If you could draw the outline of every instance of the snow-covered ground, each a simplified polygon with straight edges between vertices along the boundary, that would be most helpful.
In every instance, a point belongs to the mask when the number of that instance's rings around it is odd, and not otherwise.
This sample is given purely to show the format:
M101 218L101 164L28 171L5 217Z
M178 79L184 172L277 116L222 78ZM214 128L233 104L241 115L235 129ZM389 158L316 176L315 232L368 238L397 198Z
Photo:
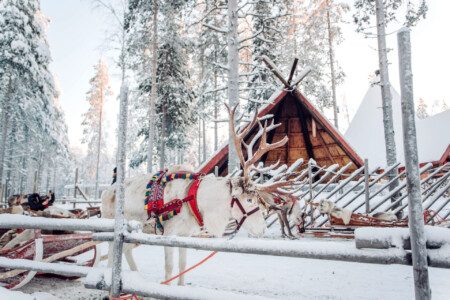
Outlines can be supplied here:
M413 288L412 268L407 266L393 265L378 265L307 259L251 255L245 254L220 253L187 275L187 285L195 286L246 294L260 295L271 298L286 299L414 299ZM50 278L37 278L20 290L27 293L47 292L61 299L100 299L104 292L85 290L81 281L67 281ZM139 269L150 282L158 282L162 280L164 275L164 256L162 247L142 246L134 249L134 254L139 262ZM433 299L450 299L450 270L430 268L430 278L433 295ZM192 265L206 256L210 252L204 251L188 250L188 265ZM353 241L339 241L343 243L353 243ZM102 245L102 249L106 249L106 245ZM105 261L100 264L105 265Z

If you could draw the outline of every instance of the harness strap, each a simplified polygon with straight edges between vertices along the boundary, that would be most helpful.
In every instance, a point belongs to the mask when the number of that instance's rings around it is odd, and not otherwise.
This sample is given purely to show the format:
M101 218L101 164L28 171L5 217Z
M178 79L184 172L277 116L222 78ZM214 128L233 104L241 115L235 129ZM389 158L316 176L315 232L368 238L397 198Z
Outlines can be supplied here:
M195 180L191 185L189 189L187 198L191 198L189 200L189 207L192 213L200 227L203 227L204 225L203 219L198 207L197 198L197 193L201 180L199 179L195 179Z
M233 207L235 202L242 213L243 215L243 216L240 221L237 221L236 219L237 226L236 231L238 231L243 224L247 217L253 214L259 210L260 209L259 206L255 207L255 208L248 212L246 212L240 201L236 198L232 198L231 205L231 207Z

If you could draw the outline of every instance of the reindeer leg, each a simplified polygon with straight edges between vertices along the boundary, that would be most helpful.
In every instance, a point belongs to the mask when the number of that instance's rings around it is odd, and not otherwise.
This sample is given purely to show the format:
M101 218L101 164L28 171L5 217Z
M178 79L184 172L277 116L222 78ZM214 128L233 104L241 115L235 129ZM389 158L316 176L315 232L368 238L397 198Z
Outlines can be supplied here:
M123 253L124 253L126 259L131 271L138 271L137 266L132 253L133 248L135 248L135 245L133 244L125 244L123 249Z
M294 237L292 233L289 225L289 221L287 217L287 212L282 210L281 215L283 219L283 221L288 232L288 236L292 238L293 237Z
M291 238L295 238L296 237L292 234L291 225L289 224L289 220L287 216L288 215L283 216L286 218L286 227L288 231L288 233Z
M174 249L170 247L164 247L165 257L165 280L167 280L171 278L172 277L173 263L173 251Z
M187 249L185 248L178 248L179 250L179 273L181 273L185 271L186 267ZM178 285L183 286L184 286L185 282L185 276L184 274L180 276L178 280Z
M287 236L284 229L285 225L282 215L282 213L281 212L277 212L277 216L280 224L282 237L286 237Z

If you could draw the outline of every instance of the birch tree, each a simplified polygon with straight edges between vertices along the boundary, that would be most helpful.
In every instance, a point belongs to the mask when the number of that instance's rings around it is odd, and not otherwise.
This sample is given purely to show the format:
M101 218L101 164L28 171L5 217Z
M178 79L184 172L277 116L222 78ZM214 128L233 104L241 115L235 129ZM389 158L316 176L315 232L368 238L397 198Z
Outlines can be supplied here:
M105 147L104 117L104 103L111 94L109 83L108 69L106 63L101 59L94 68L95 70L95 75L91 78L90 83L91 87L87 93L87 100L89 104L89 107L87 112L83 114L83 120L81 125L83 126L83 136L82 143L88 143L88 158L96 157L90 164L90 168L95 174L95 191L94 198L98 198L99 173L100 159Z
M5 183L5 174L7 179L10 192L23 191L29 191L29 174L38 169L40 175L48 177L50 167L54 166L54 161L67 159L67 145L63 130L59 130L57 126L64 123L64 115L60 114L56 106L55 100L58 96L53 77L49 69L51 59L48 42L46 36L46 29L49 23L47 17L43 15L40 9L39 1L35 0L26 1L10 0L0 1L0 27L3 31L0 35L0 106L1 112L0 129L0 183ZM46 151L46 158L39 154L44 147ZM6 175L4 167L7 166Z
M427 6L424 0L415 1L411 0L357 0L355 3L356 12L354 15L354 21L357 26L357 31L364 33L367 36L373 36L368 27L373 21L376 25L376 35L378 46L378 53L381 91L382 99L383 122L384 128L386 156L387 166L395 165L397 161L397 148L396 148L393 122L392 101L391 86L389 78L388 63L388 49L386 43L386 30L388 22L392 21L397 19L397 11L402 5L406 5L406 14L404 20L404 25L408 27L413 26L422 18L426 16ZM387 176L391 181L396 176L397 170L393 169ZM398 185L398 180L394 180L389 189L392 190ZM395 196L390 200L395 202ZM374 14L376 17L374 21L372 17ZM414 2L420 3L417 7Z

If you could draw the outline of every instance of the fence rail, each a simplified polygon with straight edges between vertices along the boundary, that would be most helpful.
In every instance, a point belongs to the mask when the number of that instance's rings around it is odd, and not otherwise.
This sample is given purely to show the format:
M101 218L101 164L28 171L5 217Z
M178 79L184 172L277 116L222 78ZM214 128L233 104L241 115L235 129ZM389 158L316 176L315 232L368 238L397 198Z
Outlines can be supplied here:
M356 249L353 242L317 241L298 242L296 241L272 241L252 239L247 240L211 239L186 237L166 236L158 236L140 233L131 233L124 236L125 243L133 243L160 246L176 247L225 252L278 256L341 261L377 264L394 264L411 265L410 255L408 251L398 249L376 250L378 251L360 249ZM442 268L450 268L450 260L441 261L441 255L430 250L429 255L430 266ZM93 239L99 241L112 241L114 237L112 233L97 233L93 235Z

